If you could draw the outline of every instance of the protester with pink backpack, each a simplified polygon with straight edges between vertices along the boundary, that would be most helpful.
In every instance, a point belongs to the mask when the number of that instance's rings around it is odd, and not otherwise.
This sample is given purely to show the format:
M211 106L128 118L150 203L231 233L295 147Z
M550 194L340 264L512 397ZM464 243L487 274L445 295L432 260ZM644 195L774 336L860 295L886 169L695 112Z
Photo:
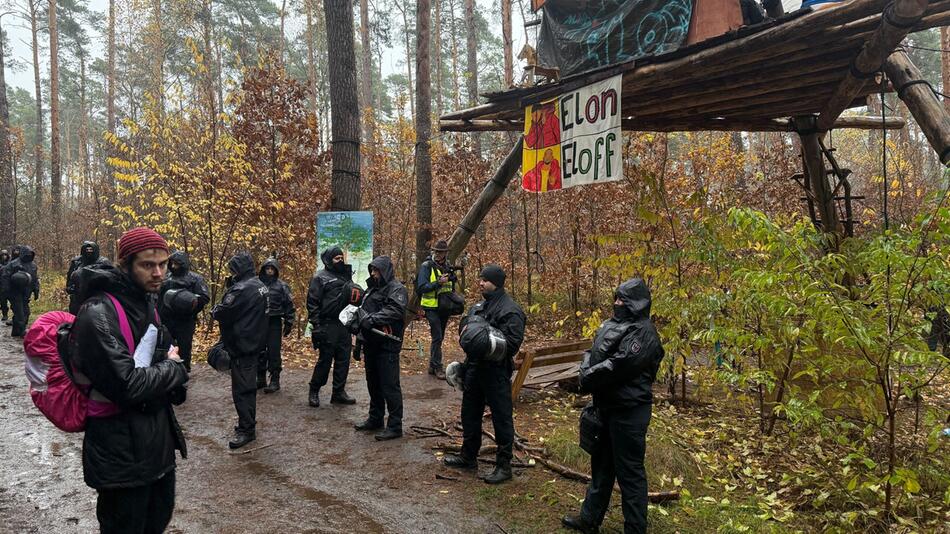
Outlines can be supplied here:
M97 515L102 533L161 533L168 524L174 509L175 483L175 449L186 455L185 441L171 404L183 402L188 374L156 312L157 295L165 276L169 256L167 242L153 230L141 227L126 232L119 240L118 267L106 264L87 267L83 274L87 297L71 326L60 327L59 351L63 358L63 366L89 382L88 409L83 447L83 466L85 483L98 491ZM26 353L31 354L29 342Z

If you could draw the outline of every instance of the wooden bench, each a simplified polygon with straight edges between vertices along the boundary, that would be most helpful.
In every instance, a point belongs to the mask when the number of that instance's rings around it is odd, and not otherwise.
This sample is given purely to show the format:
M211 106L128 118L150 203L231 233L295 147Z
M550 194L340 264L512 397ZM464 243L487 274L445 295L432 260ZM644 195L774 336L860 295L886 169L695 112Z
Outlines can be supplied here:
M515 360L515 366L516 372L512 380L512 400L516 402L521 389L525 384L555 382L568 376L559 376L565 374L576 374L575 365L581 361L585 352L591 348L592 340L586 340L550 345L533 349L520 351ZM527 380L530 370L543 367L552 367L551 372L542 374L531 380Z

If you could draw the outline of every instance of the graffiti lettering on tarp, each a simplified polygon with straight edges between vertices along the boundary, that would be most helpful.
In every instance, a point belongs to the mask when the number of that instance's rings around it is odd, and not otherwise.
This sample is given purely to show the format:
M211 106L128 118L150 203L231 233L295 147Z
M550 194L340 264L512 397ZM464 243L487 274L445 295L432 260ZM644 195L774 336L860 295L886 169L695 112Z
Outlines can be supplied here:
M543 21L538 48L542 64L559 68L563 74L570 74L651 55L660 54L677 49L686 39L692 11L692 0L569 0L550 0L545 4Z
M593 84L526 108L522 168L523 172L522 185L525 190L535 192L553 191L574 186L619 180L623 174L621 163L621 74Z

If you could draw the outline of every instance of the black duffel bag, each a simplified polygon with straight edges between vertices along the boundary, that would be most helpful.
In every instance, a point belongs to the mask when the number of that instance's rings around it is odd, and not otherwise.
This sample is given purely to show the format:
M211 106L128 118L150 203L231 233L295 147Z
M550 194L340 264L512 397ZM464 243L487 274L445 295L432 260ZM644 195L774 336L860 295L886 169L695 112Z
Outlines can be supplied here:
M601 416L600 410L589 402L581 412L579 423L579 444L582 449L590 454L599 449L602 443L602 437L604 425Z
M439 311L450 316L455 316L462 315L465 310L465 304L464 297L453 291L451 292L439 293L437 303Z

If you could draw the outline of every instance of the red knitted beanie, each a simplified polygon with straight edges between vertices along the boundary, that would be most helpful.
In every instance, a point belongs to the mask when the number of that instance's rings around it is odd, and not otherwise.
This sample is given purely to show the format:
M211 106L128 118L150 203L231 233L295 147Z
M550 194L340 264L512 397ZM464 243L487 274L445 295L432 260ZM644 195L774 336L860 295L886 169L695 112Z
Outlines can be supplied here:
M126 231L119 239L118 259L123 260L138 252L151 249L159 249L168 251L168 247L167 243L163 237L152 229L145 227L139 227Z

